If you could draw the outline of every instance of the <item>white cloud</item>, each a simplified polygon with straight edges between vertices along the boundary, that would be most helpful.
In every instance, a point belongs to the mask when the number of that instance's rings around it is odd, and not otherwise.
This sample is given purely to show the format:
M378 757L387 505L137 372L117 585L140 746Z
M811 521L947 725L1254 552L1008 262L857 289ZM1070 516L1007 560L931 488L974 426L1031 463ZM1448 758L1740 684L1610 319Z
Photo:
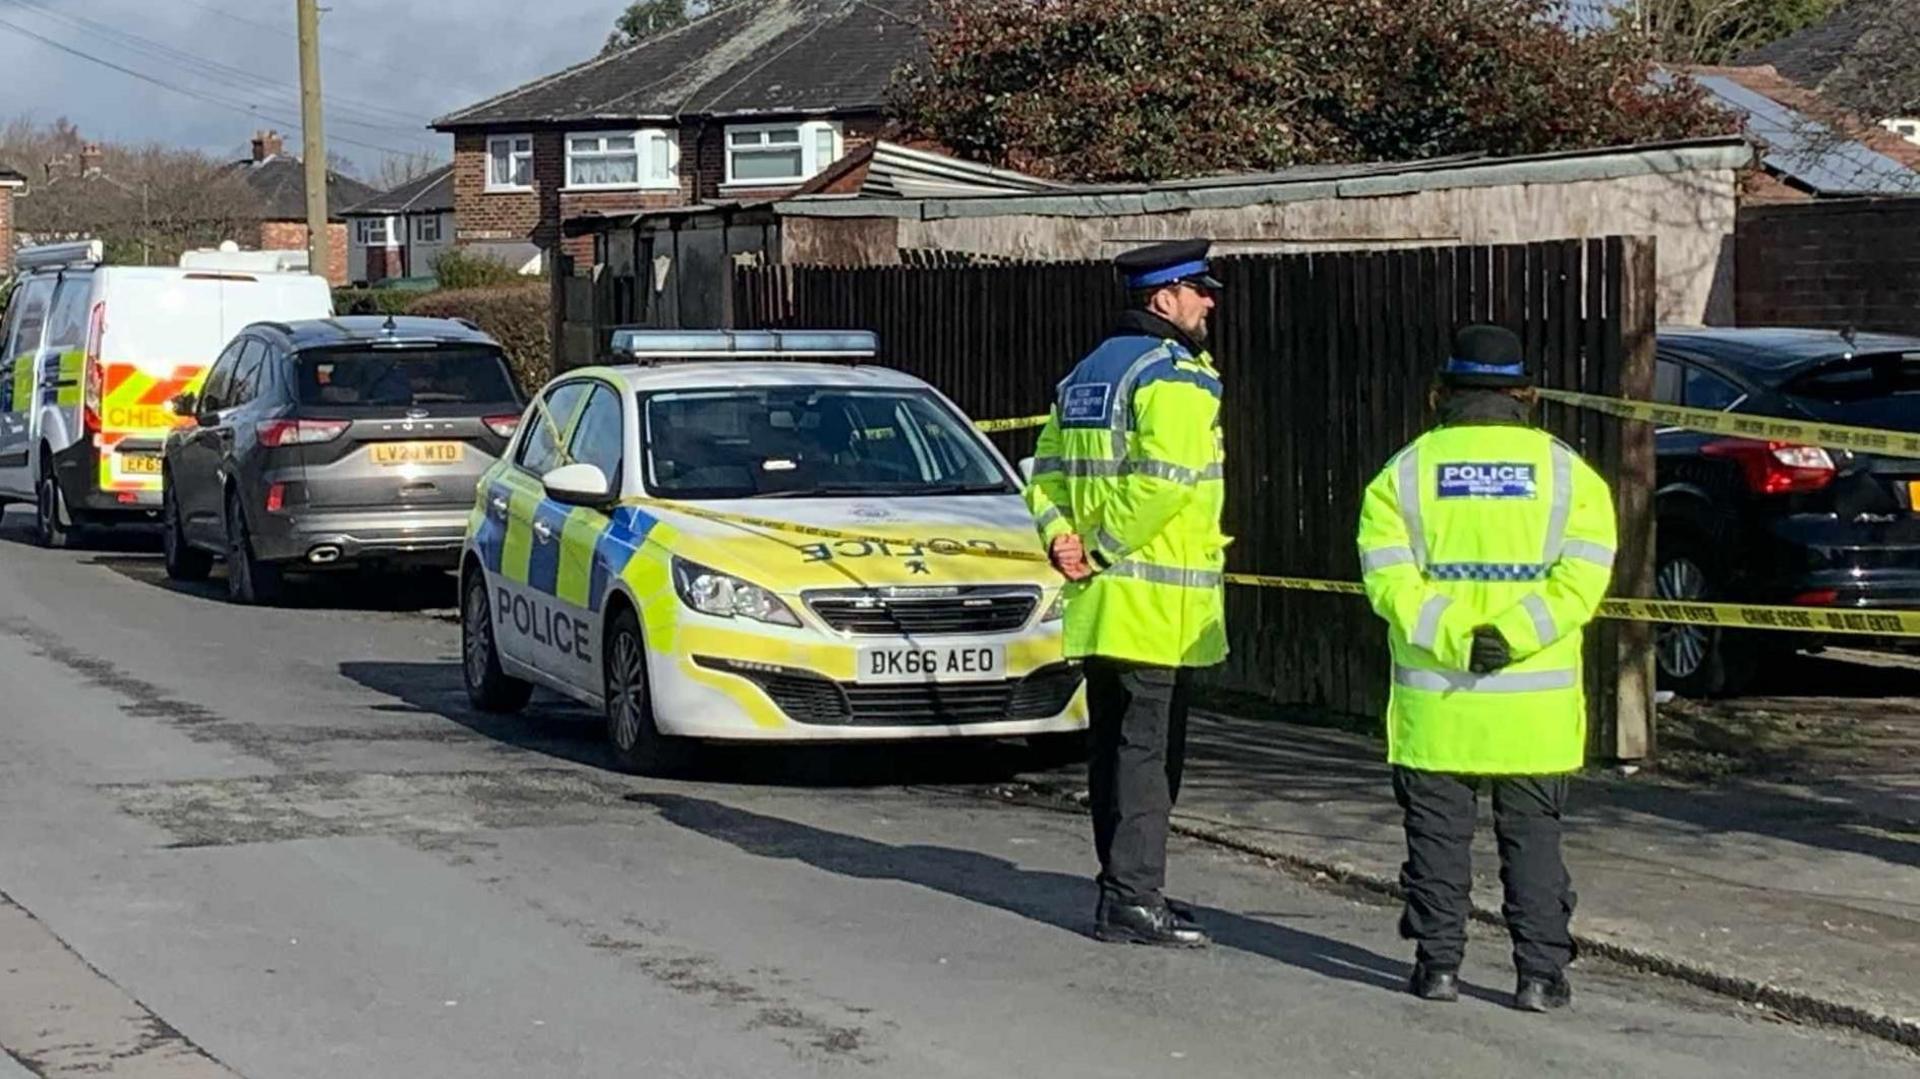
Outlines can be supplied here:
M298 146L298 67L292 0L0 0L0 21L203 96L187 96L85 60L0 25L0 69L8 72L5 112L47 122L64 115L88 135L125 143L152 141L238 156L257 127L279 127ZM373 171L385 148L451 156L451 138L425 129L431 119L594 55L623 4L616 0L322 0L323 86L329 101L329 147Z

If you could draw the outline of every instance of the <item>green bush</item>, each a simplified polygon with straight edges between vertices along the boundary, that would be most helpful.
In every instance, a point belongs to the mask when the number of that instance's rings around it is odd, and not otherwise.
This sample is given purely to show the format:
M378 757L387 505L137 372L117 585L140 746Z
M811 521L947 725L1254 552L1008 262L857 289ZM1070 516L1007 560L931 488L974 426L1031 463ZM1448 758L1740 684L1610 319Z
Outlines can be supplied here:
M525 283L526 278L513 267L491 258L470 254L458 248L452 248L438 255L432 262L432 268L443 289L463 289L497 287Z
M506 287L447 290L415 296L405 313L419 316L468 319L500 343L507 353L517 381L530 396L552 376L552 344L548 334L549 290L545 283L521 283Z
M335 314L341 315L395 315L407 313L411 306L423 296L417 291L377 288L336 288L333 292Z

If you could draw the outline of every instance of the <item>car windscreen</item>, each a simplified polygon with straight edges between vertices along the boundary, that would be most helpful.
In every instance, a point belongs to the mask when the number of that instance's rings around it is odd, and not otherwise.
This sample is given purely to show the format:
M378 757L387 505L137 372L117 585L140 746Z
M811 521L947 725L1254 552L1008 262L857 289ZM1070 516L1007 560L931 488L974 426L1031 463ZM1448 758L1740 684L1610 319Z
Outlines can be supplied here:
M970 423L934 394L924 391L785 386L653 393L644 398L648 488L656 495L694 499L726 499L760 497L914 496L1018 492Z
M1818 418L1836 423L1911 431L1920 430L1920 352L1887 352L1858 355L1824 364L1794 378L1784 389L1805 403Z
M331 410L346 408L387 409L477 405L518 407L519 398L502 352L489 346L463 346L392 348L343 347L302 352L297 360L300 404Z

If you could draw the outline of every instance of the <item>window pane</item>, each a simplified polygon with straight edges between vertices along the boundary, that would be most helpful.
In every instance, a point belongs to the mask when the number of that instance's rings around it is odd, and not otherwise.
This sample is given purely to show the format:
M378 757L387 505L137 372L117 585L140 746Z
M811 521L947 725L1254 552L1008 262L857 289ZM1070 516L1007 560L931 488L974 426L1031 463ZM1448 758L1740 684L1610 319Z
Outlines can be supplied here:
M1681 403L1683 370L1678 363L1663 359L1657 361L1654 395L1656 401L1668 404L1677 404Z
M746 147L762 145L764 132L754 131L736 131L729 134L730 144L737 147Z
M532 162L530 154L516 154L513 159L512 180L513 185L526 187L532 185Z
M840 156L835 152L835 132L829 128L822 128L815 131L815 170L824 169Z
M575 153L588 153L597 152L601 147L601 140L597 138L573 138L570 145Z
M633 137L616 137L605 139L605 146L608 152L632 151L636 145Z
M788 145L798 145L800 141L800 132L797 127L773 130L766 132L767 142L771 144Z
M531 138L519 138L514 141L514 151L524 153L530 153L532 149Z
M787 180L799 178L802 174L801 152L797 147L790 150L772 151L735 152L733 159L733 177L735 181L772 180Z
M441 348L369 351L354 348L320 349L300 354L298 375L300 404L334 410L407 408L431 405L511 405L518 401L503 355L491 347L451 346Z
M598 185L633 184L638 182L638 168L637 159L631 155L615 156L598 156L574 159L569 182L575 185Z
M512 159L507 150L507 143L497 142L491 146L491 164L490 181L497 186L512 183Z
M666 138L655 138L648 140L648 179L663 181L671 179L673 172L671 158L671 147Z
M1694 407L1723 411L1729 408L1744 395L1738 387L1715 374L1698 368L1689 368L1686 375L1685 388L1685 404Z
M611 390L600 387L595 389L576 427L569 454L573 462L596 465L610 480L618 476L623 456L623 419L621 401Z
M533 410L532 417L533 426L521 443L517 462L537 476L543 476L558 465L560 454L560 431L569 425L583 397L592 386L585 382L570 382L555 388L545 397L545 408Z

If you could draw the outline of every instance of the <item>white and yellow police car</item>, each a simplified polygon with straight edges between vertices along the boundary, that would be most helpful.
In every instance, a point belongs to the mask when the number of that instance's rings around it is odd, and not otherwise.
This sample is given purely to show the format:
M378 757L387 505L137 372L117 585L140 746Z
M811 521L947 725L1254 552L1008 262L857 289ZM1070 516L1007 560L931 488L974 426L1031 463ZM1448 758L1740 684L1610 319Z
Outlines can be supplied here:
M535 683L605 711L609 739L622 766L642 772L671 768L688 740L841 741L1024 735L1058 753L1085 733L1081 672L1062 657L1060 578L1046 564L1014 471L955 405L919 379L872 364L877 342L865 332L620 331L613 350L633 363L568 371L538 394L503 460L482 478L465 545L461 582L464 674L471 701L485 711L521 709Z

